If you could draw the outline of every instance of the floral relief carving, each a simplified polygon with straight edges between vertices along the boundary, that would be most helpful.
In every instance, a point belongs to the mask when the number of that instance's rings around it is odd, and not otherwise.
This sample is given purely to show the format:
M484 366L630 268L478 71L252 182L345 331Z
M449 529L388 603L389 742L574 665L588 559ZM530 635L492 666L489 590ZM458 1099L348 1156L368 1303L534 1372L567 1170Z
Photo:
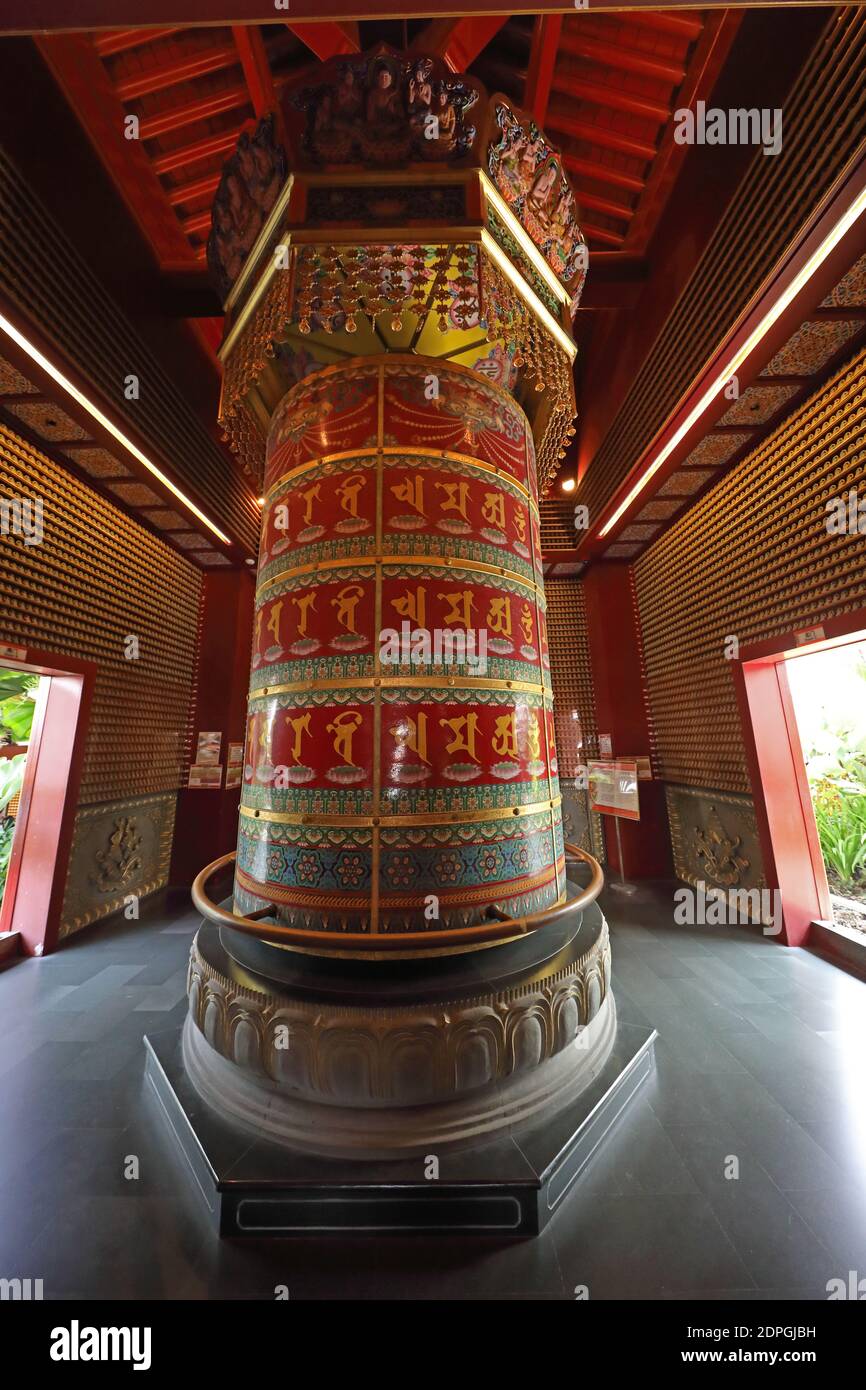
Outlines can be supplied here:
M96 853L97 872L90 879L101 892L112 892L124 887L142 870L142 840L136 818L132 816L122 816L115 820L106 848Z

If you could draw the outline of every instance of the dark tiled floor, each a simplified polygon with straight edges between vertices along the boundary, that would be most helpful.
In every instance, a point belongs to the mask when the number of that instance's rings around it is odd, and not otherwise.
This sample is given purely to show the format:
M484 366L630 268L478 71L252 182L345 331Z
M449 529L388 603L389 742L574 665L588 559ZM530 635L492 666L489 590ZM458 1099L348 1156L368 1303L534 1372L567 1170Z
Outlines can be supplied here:
M153 906L139 923L106 924L75 939L54 956L15 964L0 975L0 1277L42 1277L47 1298L273 1298L276 1285L287 1285L292 1298L572 1298L585 1285L591 1298L824 1299L827 1280L866 1268L866 985L805 951L790 951L740 929L674 927L671 889L657 885L624 902L611 895L604 907L612 924L616 997L621 1018L658 1028L657 1072L622 1118L558 1215L538 1240L517 1245L447 1239L308 1241L233 1245L214 1239L172 1157L143 1084L142 1034L178 1026L185 1014L185 964L196 919Z

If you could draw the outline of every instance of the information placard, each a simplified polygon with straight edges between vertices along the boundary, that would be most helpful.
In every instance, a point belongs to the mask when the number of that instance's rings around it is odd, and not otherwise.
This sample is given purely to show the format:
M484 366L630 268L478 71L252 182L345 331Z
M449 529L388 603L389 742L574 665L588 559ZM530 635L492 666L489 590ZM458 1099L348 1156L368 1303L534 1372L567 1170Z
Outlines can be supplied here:
M589 796L592 809L600 813L632 820L639 820L638 770L637 759L591 760L588 764Z
M188 787L192 789L220 789L222 784L222 765L204 764L199 763L191 765L189 770Z
M197 738L197 747L195 761L196 765L219 764L222 740L222 734L219 730L214 732L199 732Z

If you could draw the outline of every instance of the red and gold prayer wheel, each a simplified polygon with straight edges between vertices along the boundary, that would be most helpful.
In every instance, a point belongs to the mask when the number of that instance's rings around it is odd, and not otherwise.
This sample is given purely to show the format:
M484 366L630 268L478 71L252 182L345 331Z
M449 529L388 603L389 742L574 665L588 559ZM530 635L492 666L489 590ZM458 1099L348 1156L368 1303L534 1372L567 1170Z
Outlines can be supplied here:
M273 413L268 441L245 767L235 885L235 910L245 915L272 903L285 926L334 938L333 946L374 948L376 935L424 934L431 946L458 948L494 905L517 918L561 902L566 887L545 621L533 436L523 410L507 392L470 369L416 355L362 358L314 372L288 391Z
M182 1059L192 1089L222 1116L293 1150L364 1159L437 1153L545 1119L598 1076L616 1037L607 928L594 903L603 879L595 860L588 886L567 885L554 732L538 505L574 435L573 319L586 269L586 250L562 159L529 115L438 60L377 48L304 75L225 166L208 251L226 308L220 424L263 508L238 847L200 872L192 897L207 919L193 945ZM235 859L234 911L211 899L207 883ZM268 1167L268 1222L274 1220L273 1173Z
M539 485L549 487L574 430L573 317L586 270L585 247L561 157L528 115L439 62L380 50L323 67L313 85L301 80L247 142L225 166L208 253L226 303L221 424L263 501L247 738L234 887L235 918L269 918L269 939L302 950L376 954L453 952L511 939L567 896L546 632L538 505ZM249 206L238 208L238 187L246 179Z

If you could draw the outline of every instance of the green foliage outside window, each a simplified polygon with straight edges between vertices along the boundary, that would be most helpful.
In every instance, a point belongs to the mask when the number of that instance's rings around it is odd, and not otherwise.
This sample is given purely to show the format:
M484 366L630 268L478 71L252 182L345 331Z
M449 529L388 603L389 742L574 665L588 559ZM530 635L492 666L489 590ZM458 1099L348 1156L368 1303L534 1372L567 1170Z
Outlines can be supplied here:
M813 746L806 751L807 773L811 789L821 847L826 863L838 878L840 891L860 896L866 891L866 737L857 738L853 728L839 723L832 725L826 721L813 739ZM856 669L863 686L863 700L866 705L866 660L861 656Z
M0 670L0 745L26 745L30 738L35 707L35 698L40 678L36 674L11 670ZM9 805L20 792L23 784L26 754L19 753L9 757L0 758L0 903L4 892L11 853L15 822L6 812Z

